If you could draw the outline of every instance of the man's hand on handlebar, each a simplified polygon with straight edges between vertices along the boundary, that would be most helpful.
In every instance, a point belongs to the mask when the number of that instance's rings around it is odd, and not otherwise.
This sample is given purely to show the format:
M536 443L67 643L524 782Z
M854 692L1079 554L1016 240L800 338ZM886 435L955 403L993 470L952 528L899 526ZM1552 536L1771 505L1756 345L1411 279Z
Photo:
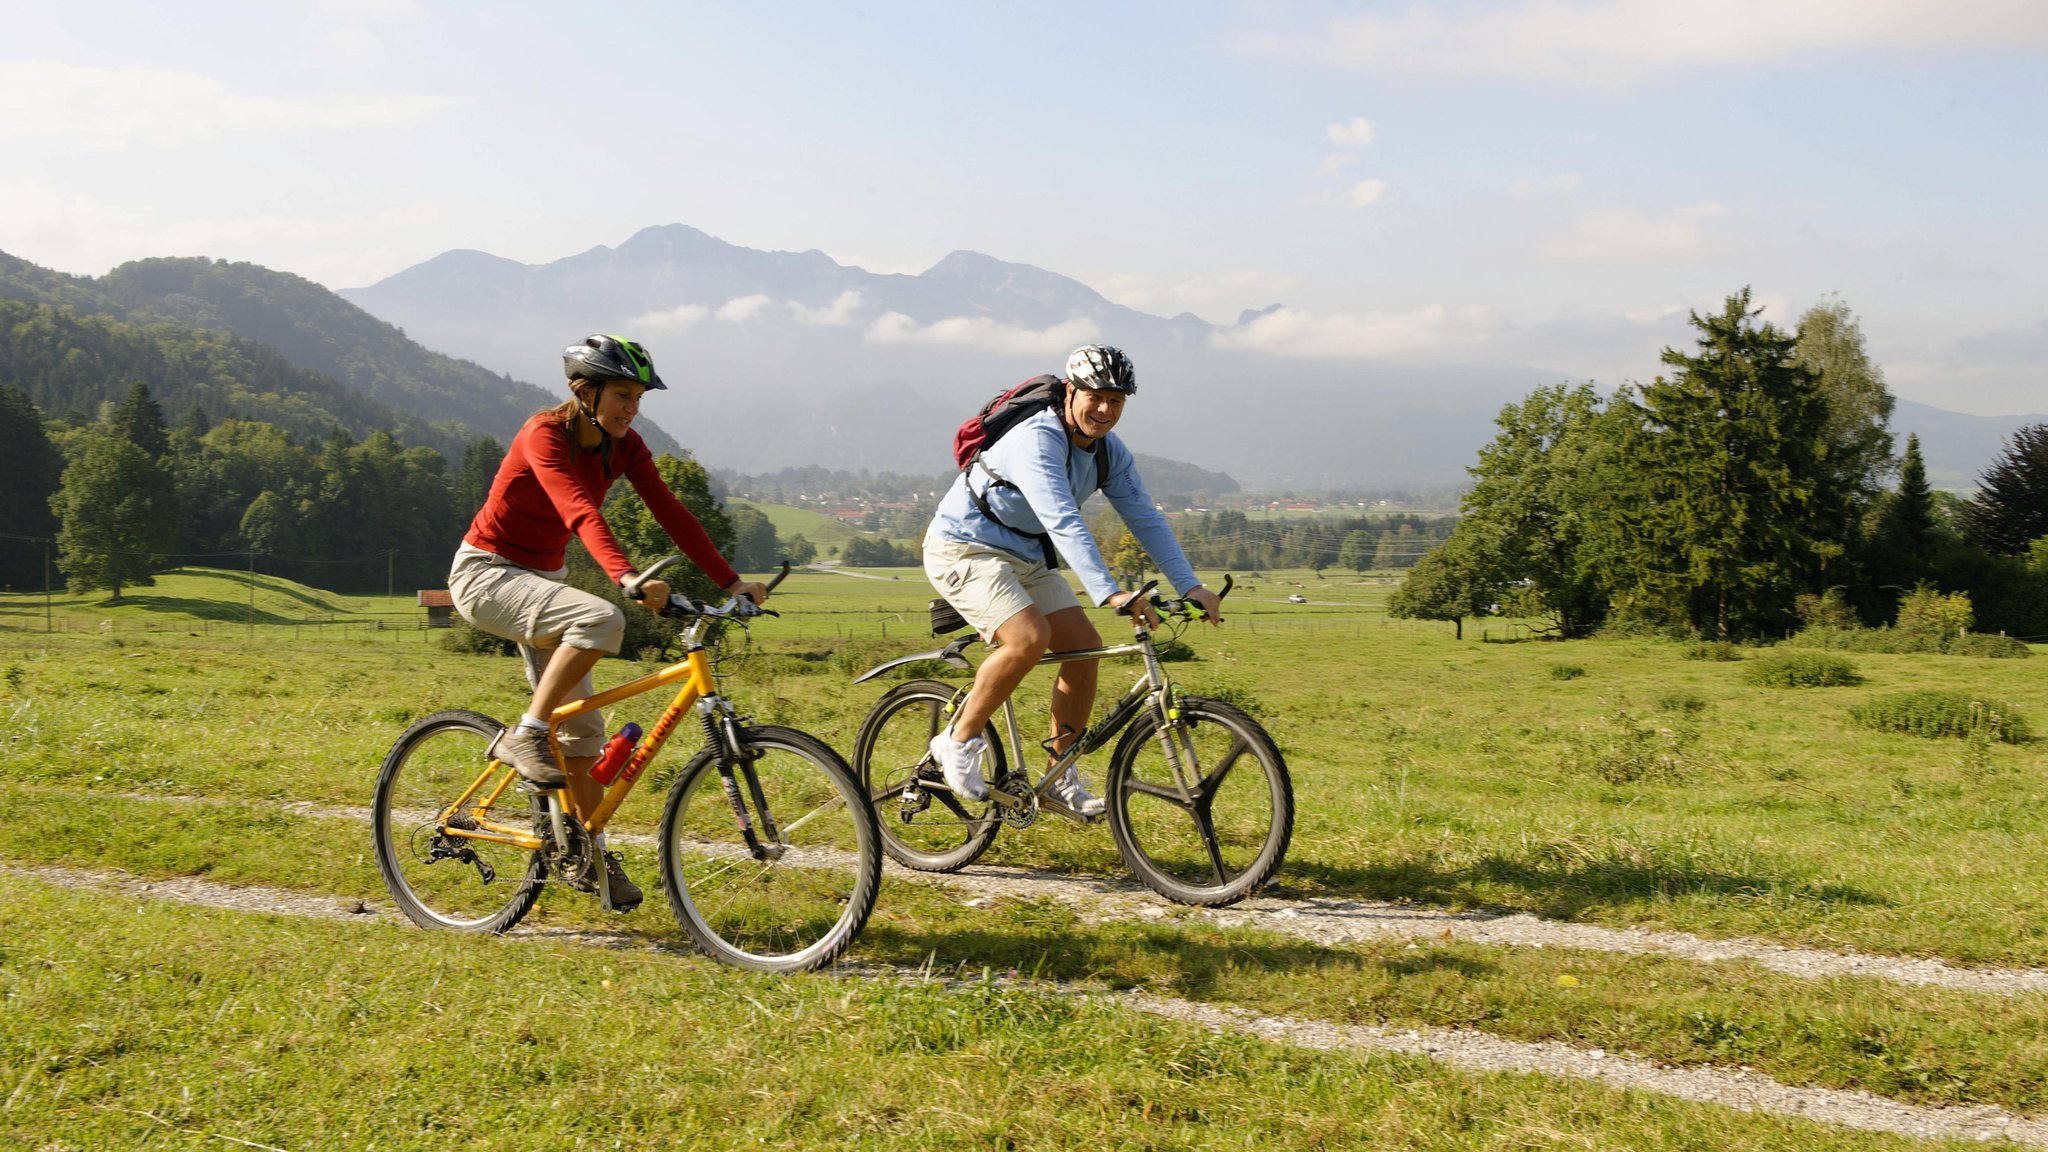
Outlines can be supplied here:
M1214 626L1221 623L1220 607L1221 597L1206 587L1198 586L1188 591L1184 598L1200 607L1204 615L1204 622Z
M1158 627L1160 619L1152 604L1137 592L1121 592L1111 598L1108 605L1113 608L1127 610L1134 619L1149 629Z

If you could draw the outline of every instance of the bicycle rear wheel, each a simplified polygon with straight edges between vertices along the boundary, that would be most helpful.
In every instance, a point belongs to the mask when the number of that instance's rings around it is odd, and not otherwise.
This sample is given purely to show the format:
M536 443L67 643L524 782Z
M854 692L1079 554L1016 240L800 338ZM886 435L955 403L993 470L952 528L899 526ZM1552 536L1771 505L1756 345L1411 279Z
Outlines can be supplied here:
M1290 779L1282 756L1264 729L1239 709L1215 700L1184 696L1167 733L1180 748L1186 795L1168 761L1157 718L1148 707L1126 730L1115 749L1107 781L1109 821L1118 850L1135 875L1156 893L1178 902L1206 906L1228 905L1259 889L1278 871L1291 837L1293 806Z
M926 789L925 782L944 780L928 753L929 741L951 723L953 701L961 690L939 681L919 680L902 683L884 695L865 718L855 740L853 763L873 805L885 852L899 863L919 871L955 872L986 852L1000 828L991 800L970 803L944 787ZM989 748L983 767L985 780L999 781L1007 768L1003 747L992 722L983 731Z
M879 886L881 853L872 812L853 773L836 753L812 736L786 728L763 726L739 730L746 763L734 766L730 792L713 748L704 749L683 768L668 795L659 832L660 875L672 910L698 949L725 963L769 973L807 971L831 963L850 945L871 913ZM735 809L736 802L744 808L746 827Z
M511 780L512 768L502 764L472 791L491 763L485 752L504 725L472 711L445 711L417 721L396 741L380 768L373 801L374 852L385 883L400 911L421 927L483 932L505 932L531 909L541 890L544 864L540 853L505 843L450 834L450 827L484 830L493 825L532 831L530 797ZM473 792L459 808L454 803L468 791Z

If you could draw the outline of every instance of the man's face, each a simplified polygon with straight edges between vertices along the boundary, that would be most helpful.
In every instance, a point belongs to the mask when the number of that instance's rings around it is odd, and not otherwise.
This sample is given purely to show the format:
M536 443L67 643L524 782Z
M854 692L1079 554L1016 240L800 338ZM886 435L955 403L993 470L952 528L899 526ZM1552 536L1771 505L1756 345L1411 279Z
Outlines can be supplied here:
M1070 424L1080 436L1092 442L1099 440L1113 429L1120 419L1128 394L1112 390L1090 390L1070 387L1067 413Z

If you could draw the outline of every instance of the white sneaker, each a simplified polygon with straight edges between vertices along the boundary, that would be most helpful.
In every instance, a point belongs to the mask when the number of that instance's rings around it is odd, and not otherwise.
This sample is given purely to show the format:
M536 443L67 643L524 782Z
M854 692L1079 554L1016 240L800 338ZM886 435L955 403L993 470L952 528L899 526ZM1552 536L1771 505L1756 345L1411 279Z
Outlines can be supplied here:
M982 774L980 764L987 745L985 737L977 736L965 742L955 741L947 730L936 735L929 742L929 749L940 766L948 786L962 798L970 802L980 802L988 799L989 791Z
M1106 802L1092 793L1081 778L1077 767L1070 765L1065 774L1053 782L1048 790L1051 798L1078 816L1090 820L1100 817L1106 810Z

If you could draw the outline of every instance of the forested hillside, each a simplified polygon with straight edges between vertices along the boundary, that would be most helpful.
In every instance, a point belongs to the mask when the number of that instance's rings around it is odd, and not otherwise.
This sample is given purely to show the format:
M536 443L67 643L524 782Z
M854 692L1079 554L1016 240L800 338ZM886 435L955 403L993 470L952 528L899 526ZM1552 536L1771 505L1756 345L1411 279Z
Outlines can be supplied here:
M407 415L318 373L295 365L270 346L220 332L165 322L132 323L71 308L0 299L0 386L17 386L44 412L90 422L103 405L119 401L138 383L145 384L166 410L182 417L196 409L209 420L258 419L304 438L319 439L338 428L360 437L386 430L405 442L459 457L464 443L479 434L453 420L430 421Z
M313 434L338 424L359 437L387 429L404 441L459 455L460 445L483 435L506 439L528 415L559 400L558 393L434 352L311 281L256 265L195 258L155 259L126 263L98 280L56 273L0 252L0 299L73 310L80 317L103 317L122 322L145 339L183 349L211 345L234 349L231 354L165 352L169 373L103 381L93 402L121 397L135 380L147 382L160 403L176 414L186 410L186 393L213 420L237 417L273 420L265 411L233 408L253 370L262 378L255 395L276 394L291 414L273 421L296 431L308 414L323 413L332 419L314 424ZM21 385L47 411L71 411L75 403L60 396L45 400L28 368L63 357L23 344L27 364L0 353L0 382ZM534 374L552 383L558 370L557 349L580 333L535 335ZM674 439L644 418L638 428L655 452L676 450ZM146 365L150 356L124 351L105 360L104 368ZM212 388L196 387L217 367L231 382ZM95 354L89 350L79 372L66 374L67 385L76 386ZM221 335L239 337L242 345L222 342ZM297 375L274 370L277 365L298 369Z

